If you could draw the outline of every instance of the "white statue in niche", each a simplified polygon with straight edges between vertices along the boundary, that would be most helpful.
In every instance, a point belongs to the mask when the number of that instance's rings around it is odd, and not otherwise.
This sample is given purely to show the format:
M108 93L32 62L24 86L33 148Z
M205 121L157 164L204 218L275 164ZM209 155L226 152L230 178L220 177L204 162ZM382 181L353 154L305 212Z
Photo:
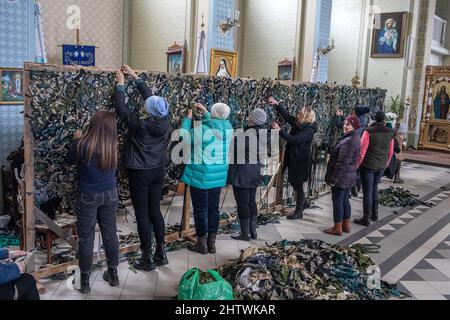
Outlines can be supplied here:
M219 69L217 73L216 74L217 77L231 77L231 76L227 68L227 63L225 59L221 59L219 65Z

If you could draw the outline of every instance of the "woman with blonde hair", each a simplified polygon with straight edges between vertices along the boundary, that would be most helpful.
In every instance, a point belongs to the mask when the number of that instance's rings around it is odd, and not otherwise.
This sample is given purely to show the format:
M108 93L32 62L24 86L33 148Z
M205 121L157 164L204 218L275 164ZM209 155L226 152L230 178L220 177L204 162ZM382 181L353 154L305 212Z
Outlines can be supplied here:
M280 137L287 142L283 166L283 171L288 169L288 181L293 187L296 193L296 208L294 212L288 219L293 220L303 218L303 213L305 198L304 183L309 180L311 169L311 146L314 136L318 130L315 114L311 107L303 107L297 115L293 116L272 97L268 100L270 105L275 106L281 117L292 127L289 133L287 129L281 129L279 125L275 123L271 126L275 130L280 130Z

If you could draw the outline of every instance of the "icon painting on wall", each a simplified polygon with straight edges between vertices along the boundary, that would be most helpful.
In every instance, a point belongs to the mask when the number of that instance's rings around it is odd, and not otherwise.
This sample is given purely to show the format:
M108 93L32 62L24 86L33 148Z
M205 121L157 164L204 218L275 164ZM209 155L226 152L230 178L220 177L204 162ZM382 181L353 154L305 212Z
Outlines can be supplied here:
M215 49L211 49L211 62L210 71L212 75L219 77L227 77L236 78L237 76L238 52L232 52Z
M185 67L185 54L186 50L185 47L179 45L175 42L171 47L169 47L166 53L167 55L167 72L170 73L184 73L186 72Z
M0 98L0 104L22 104L24 100L23 89L23 69L0 68L0 81L1 85Z
M371 58L402 58L404 55L404 48L407 26L407 12L399 12L397 13L389 13L375 14L373 32Z
M419 146L429 148L444 150L450 150L450 67L442 67L428 66L426 70L426 85L423 102L424 106L421 127L421 137Z

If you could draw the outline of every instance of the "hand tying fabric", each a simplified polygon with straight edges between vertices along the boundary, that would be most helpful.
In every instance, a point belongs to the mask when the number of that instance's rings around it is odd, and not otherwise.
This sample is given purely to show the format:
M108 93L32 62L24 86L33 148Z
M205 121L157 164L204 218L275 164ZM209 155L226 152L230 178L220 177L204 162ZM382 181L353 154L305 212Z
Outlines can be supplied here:
M125 84L125 80L124 73L122 71L118 71L116 72L117 84L119 85L123 85Z
M74 139L77 140L82 138L83 137L83 133L82 130L79 129L75 131L74 134Z
M268 101L271 106L275 106L279 105L279 102L272 97L270 97Z
M278 123L274 123L276 122L272 123L272 129L275 130L281 130L281 128Z
M134 69L133 69L129 66L128 65L124 65L122 69L123 73L124 73L134 78L134 79L138 79L139 78Z

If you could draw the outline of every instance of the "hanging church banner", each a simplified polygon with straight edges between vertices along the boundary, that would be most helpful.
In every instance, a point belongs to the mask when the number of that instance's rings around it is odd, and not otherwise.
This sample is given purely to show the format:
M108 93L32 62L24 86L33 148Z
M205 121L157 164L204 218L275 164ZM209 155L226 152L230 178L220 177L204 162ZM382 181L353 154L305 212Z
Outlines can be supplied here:
M407 12L398 12L396 13L389 13L375 14L374 19L371 56L373 58L403 58L404 54L405 39L407 34Z
M63 65L76 65L86 67L90 67L95 66L95 54L96 46L87 46L85 45L81 46L73 45L69 45L65 44L62 48L63 54Z
M96 68L85 68L30 64L26 65L26 76L29 80L29 90L30 103L25 106L28 114L26 118L30 125L32 131L36 193L35 198L37 205L56 197L63 198L64 208L70 208L73 202L76 169L64 165L64 158L73 140L73 133L78 129L83 128L94 113L100 108L114 109L112 98L116 87L116 78L114 70L100 70ZM364 89L345 86L331 86L320 84L308 84L296 82L280 82L269 79L254 80L194 75L183 75L144 72L139 75L156 94L168 100L170 107L170 129L167 133L168 153L172 151L176 143L170 143L172 131L179 127L188 110L192 108L195 102L201 102L210 108L216 102L228 103L232 111L230 121L235 129L246 126L249 112L256 108L264 108L269 116L268 125L275 121L282 123L280 117L268 103L269 96L273 96L287 107L293 115L304 106L312 106L316 112L320 129L315 140L316 144L325 150L334 144L340 133L336 132L332 124L336 109L340 108L348 115L360 100L366 105L378 110L383 107L386 91L379 89ZM144 103L132 79L127 76L126 83L126 101L129 109L144 116L143 107ZM166 184L176 185L181 174L182 167L169 163L166 168ZM120 195L123 200L129 196L125 169L119 168ZM122 122L119 127L120 150L122 150L127 129ZM323 181L323 175L318 180Z
M424 95L424 109L422 118L421 131L420 146L427 148L450 151L450 67L438 67L428 66L427 69L425 94Z

